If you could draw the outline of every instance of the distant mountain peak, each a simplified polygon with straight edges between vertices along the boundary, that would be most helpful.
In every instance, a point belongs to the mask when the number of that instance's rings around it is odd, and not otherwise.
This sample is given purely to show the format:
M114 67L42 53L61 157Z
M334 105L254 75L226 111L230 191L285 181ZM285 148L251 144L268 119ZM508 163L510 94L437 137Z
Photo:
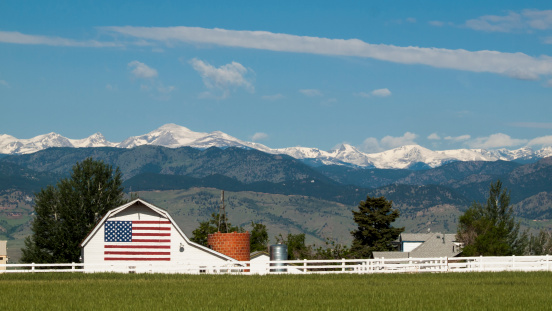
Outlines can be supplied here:
M307 147L293 147L273 149L258 143L243 141L220 131L213 131L209 133L195 132L185 127L172 123L168 123L146 134L130 137L119 143L109 142L100 132L83 139L68 139L54 132L34 137L30 139L19 139L6 134L0 134L0 153L7 154L18 154L33 153L51 147L107 147L132 148L143 145L154 145L175 148L187 146L199 149L206 149L210 147L217 147L221 148L234 147L254 149L273 154L285 154L297 159L324 164L347 165L362 167L400 169L415 167L437 167L453 161L495 161L499 160L510 161L517 159L527 161L552 156L552 147L546 147L534 152L530 147L525 147L515 150L499 149L495 150L473 149L465 149L434 151L418 145L406 145L393 149L377 153L365 153L350 144L343 143L328 151Z

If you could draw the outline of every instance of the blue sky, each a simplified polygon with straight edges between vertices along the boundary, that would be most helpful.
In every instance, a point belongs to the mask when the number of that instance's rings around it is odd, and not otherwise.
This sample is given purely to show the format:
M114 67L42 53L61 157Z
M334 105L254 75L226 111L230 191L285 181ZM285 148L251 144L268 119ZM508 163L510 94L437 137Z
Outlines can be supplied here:
M144 134L166 123L175 123L200 132L221 131L244 140L259 142L274 148L297 146L315 147L327 150L341 143L349 143L366 152L377 152L408 144L417 144L436 150L460 148L513 149L529 146L535 149L552 145L552 6L549 1L178 1L4 1L0 2L0 133L24 139L52 131L76 140L100 131L109 141L118 142L130 136Z

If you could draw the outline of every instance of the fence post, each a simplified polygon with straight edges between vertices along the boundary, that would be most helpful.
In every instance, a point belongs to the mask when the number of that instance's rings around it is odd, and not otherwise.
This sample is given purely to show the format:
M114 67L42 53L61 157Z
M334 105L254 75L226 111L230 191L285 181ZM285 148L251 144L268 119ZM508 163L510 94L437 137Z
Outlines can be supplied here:
M346 271L345 270L345 258L342 258L342 272Z
M549 271L549 257L547 253L546 256L546 261L547 265L546 268L547 266L547 271Z
M480 271L483 271L483 257L484 256L480 255L480 259L479 266Z
M305 257L303 266L305 267L303 271L305 273L307 273L307 267L306 269L307 265L307 260Z
M34 261L31 265L31 269L34 273L35 268L35 264Z
M515 255L512 255L512 270L516 269L515 268Z
M448 272L449 272L448 257L445 257L445 271Z
M73 261L71 266L72 270L76 270L75 269L75 261L74 263ZM73 272L74 272L75 271L73 271Z

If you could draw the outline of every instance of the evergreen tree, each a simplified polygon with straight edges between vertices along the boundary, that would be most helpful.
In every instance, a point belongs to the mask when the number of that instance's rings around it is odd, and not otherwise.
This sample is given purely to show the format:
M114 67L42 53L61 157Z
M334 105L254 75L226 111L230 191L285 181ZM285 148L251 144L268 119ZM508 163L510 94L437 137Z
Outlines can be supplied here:
M534 236L532 233L530 237L526 254L529 255L544 255L551 254L552 250L552 241L551 237L549 233L543 229L541 229L538 234Z
M366 201L361 201L358 207L359 211L353 211L354 222L358 225L358 229L351 232L354 238L351 248L351 256L358 258L370 258L373 251L390 251L396 248L393 242L399 237L400 233L404 231L404 227L400 228L394 228L391 224L398 218L400 214L398 210L392 208L392 202L387 200L383 197L374 198L367 195Z
M527 245L528 241L526 233L520 233L520 223L515 221L513 214L513 210L510 204L510 194L506 189L502 190L502 183L499 181L490 184L489 197L485 206L475 201L460 218L457 235L457 239L464 244L463 255L468 256L498 256L523 255Z
M108 211L125 203L123 191L121 174L119 169L113 170L110 165L89 158L73 165L71 177L59 181L55 186L49 185L36 194L35 217L31 226L32 235L25 239L25 246L22 250L23 254L21 260L25 262L45 263L66 262L78 262L81 254L80 244L97 223Z
M264 224L251 222L252 229L250 235L250 252L261 251L267 251L268 245L268 234L266 226Z

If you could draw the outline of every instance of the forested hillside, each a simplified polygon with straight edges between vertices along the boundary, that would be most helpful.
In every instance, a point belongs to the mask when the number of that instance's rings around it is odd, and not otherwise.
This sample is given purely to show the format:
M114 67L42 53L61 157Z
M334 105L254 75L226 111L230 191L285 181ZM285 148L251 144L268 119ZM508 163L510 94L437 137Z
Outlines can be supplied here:
M16 247L28 232L29 222L32 218L34 193L66 176L76 162L92 156L122 170L126 192L138 192L141 197L175 214L177 219L186 227L185 232L190 233L199 221L205 221L218 206L219 190L226 190L230 195L228 201L232 223L246 226L252 221L260 221L268 225L271 236L284 232L306 233L309 241L319 243L327 237L348 242L352 223L351 212L366 196L386 196L402 214L396 225L405 226L408 232L420 232L428 229L455 233L457 218L473 201L485 202L490 182L499 178L511 192L512 203L524 226L535 228L552 228L552 158L546 158L534 163L524 165L511 162L453 162L434 169L420 170L390 170L364 169L341 166L322 166L312 167L288 156L267 154L259 151L236 148L198 150L186 147L173 149L153 146L143 146L132 149L106 148L51 148L32 154L0 157L0 238L9 238Z

